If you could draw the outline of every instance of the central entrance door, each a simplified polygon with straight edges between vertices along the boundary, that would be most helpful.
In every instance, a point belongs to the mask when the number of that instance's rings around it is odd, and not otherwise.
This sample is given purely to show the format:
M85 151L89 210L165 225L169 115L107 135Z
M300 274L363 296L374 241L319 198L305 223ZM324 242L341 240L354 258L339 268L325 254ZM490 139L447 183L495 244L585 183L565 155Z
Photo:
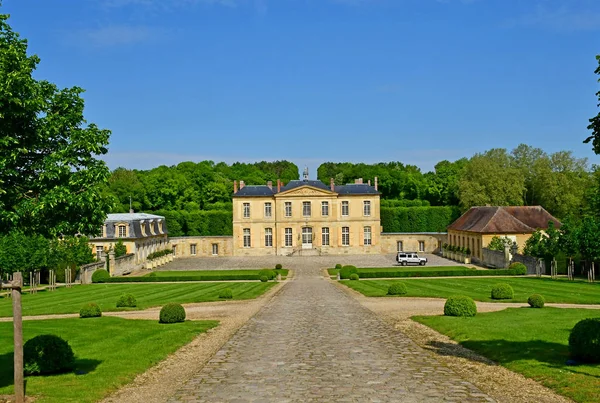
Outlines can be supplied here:
M312 236L312 227L303 227L302 230L302 248L305 249L312 249L312 241L313 237Z

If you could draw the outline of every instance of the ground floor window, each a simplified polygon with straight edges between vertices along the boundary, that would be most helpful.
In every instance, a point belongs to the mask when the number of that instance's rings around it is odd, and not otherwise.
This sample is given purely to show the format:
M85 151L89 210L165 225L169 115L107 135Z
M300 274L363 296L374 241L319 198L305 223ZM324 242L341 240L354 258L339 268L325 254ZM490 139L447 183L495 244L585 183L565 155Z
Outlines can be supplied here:
M292 228L285 228L285 234L284 238L285 246L287 247L291 247L293 238L292 237Z
M273 235L272 228L266 228L265 231L265 247L272 247L273 245Z
M194 244L191 244L190 247L190 255L194 256L195 254L196 256L196 246L198 245Z
M350 234L349 227L342 227L342 246L349 246L350 244Z
M218 255L218 244L212 244L212 255Z
M173 256L176 256L177 249L177 245L173 245L172 248L172 252Z
M96 255L97 259L101 259L103 256L104 249L103 246L96 246Z
M243 229L243 246L244 248L248 248L251 247L251 234L250 229Z
M397 250L398 252L402 252L403 250L403 243L402 241L398 241L397 244Z
M329 229L328 227L324 227L323 229L322 227L322 246L329 246L330 244L330 234Z
M371 227L369 226L365 226L364 229L364 245L371 245L372 243L372 238Z
M425 242L423 241L419 241L419 252L424 252L425 250Z

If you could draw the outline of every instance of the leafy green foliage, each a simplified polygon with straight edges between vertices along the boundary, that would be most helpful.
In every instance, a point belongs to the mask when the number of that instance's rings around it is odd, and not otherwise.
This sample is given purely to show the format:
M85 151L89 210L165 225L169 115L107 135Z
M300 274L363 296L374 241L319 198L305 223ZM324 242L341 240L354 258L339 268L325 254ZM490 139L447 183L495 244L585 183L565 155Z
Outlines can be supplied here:
M499 283L495 285L494 285L491 291L491 298L496 300L505 299L513 299L514 297L514 291L512 287L508 284L504 283Z
M545 304L545 300L543 296L539 294L532 294L528 299L528 304L533 308L543 308Z
M477 308L475 303L471 297L465 296L450 296L446 301L444 307L444 316L471 317L475 316L477 312Z
M518 262L514 262L509 265L508 269L513 271L517 274L519 275L523 275L527 274L527 267L522 263Z
M401 282L395 282L389 286L387 293L387 295L404 295L408 293L407 288L405 284Z
M578 322L573 328L569 336L569 350L572 358L579 361L593 363L600 363L600 318L589 318Z
M264 276L260 276L260 278L259 278L261 282L268 282L269 280L267 276L263 275Z
M276 263L275 270L281 270L283 266L282 265L278 263L277 265Z
M277 274L277 272L273 270L268 269L264 269L258 272L258 274L259 278L264 276L265 278L266 276L267 280L272 280L276 278Z
M173 303L169 303L161 308L159 316L159 323L173 323L184 322L186 317L186 313L184 308L179 304Z
M100 317L102 316L102 312L100 308L96 303L92 302L93 303L88 303L82 306L79 312L80 318L87 318Z
M113 198L102 191L102 185L107 183L110 173L103 160L96 157L107 153L110 131L99 129L95 124L87 124L83 116L84 102L81 96L83 89L77 87L62 89L47 81L33 78L40 59L36 56L27 56L27 42L10 28L7 15L0 15L0 117L0 196L0 233L8 233L17 229L26 233L54 237L59 235L96 234L113 204Z
M493 250L500 251L504 252L505 246L508 246L510 251L510 248L515 244L514 241L513 241L506 237L502 237L494 236L492 238L487 246L487 248Z
M230 288L226 288L219 293L219 298L222 299L232 299L233 297L233 293L231 289Z
M335 266L335 270L341 270L342 266L341 264L336 264Z
M384 232L442 232L446 231L446 227L460 216L460 212L457 207L443 206L436 207L381 207L380 212L381 224L383 227Z
M114 252L115 258L117 258L123 256L127 254L127 249L125 245L124 244L122 239L120 239L115 243L114 248Z
M587 128L592 131L592 134L584 140L584 143L592 142L593 149L596 154L600 154L600 111L597 115L589 120L590 124ZM598 81L600 82L600 55L597 55L596 58L598 62L598 66L595 71L595 72L599 77ZM595 94L598 98L598 107L600 107L600 90Z
M359 280L359 275L356 273L352 273L351 275L350 273L349 279L352 280Z
M108 281L111 277L108 271L104 269L100 269L93 272L92 277L92 283L103 283Z
M75 359L73 351L68 342L58 336L49 334L39 335L27 341L23 346L24 364L24 371L26 375L44 375L62 373L72 370L75 364Z
M351 265L346 265L341 268L339 274L340 272L340 278L343 279L349 279L352 273L353 274L358 273L358 269L355 266Z
M151 253L147 256L147 260L153 260L167 255L172 254L172 249L168 248L163 250L162 250Z
M116 306L117 307L136 307L137 305L137 301L135 297L131 294L122 294L117 301Z
M504 269L482 270L476 270L468 268L458 267L449 269L445 268L437 269L429 268L420 270L416 269L403 270L400 268L387 269L365 268L358 268L357 272L361 278L381 278L404 277L441 277L450 276L454 277L459 276L493 276L522 275L526 274L526 269Z

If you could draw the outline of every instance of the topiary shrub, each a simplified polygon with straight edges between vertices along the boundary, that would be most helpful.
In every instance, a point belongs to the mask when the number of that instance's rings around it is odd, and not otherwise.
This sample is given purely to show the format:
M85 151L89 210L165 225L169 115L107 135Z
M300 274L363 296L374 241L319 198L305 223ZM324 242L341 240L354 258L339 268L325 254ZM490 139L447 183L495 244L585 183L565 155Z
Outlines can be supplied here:
M68 342L58 336L46 334L47 335L39 335L27 341L23 346L24 362L24 371L26 375L41 375L63 373L72 370L75 365L75 360L73 351Z
M157 277L157 274L154 272L153 272L149 274L148 277Z
M137 302L135 297L131 294L122 294L117 301L116 306L119 307L135 307L137 306Z
M407 294L407 288L405 284L400 282L396 282L389 286L388 289L387 295L402 295Z
M491 296L492 299L500 300L503 299L512 299L514 296L514 292L512 288L509 284L503 283L498 283L492 287Z
M261 276L260 279L261 282L268 282L268 280L269 280L267 276Z
M102 312L100 308L97 304L92 302L93 303L88 303L81 307L80 312L80 318L102 317Z
M352 273L349 277L350 280L359 280L359 275L356 273Z
M276 270L280 270L282 269L282 265L280 264L276 264L275 268Z
M184 308L179 304L173 303L169 303L162 307L160 312L159 319L159 323L173 323L184 322L186 317L186 313Z
M335 267L336 270L340 270L342 269L342 265L340 264L336 264Z
M229 288L227 288L220 291L219 296L220 299L232 299L233 297L233 293L231 289Z
M110 275L108 271L104 269L100 269L93 272L92 277L92 283L103 283L108 279L110 278Z
M545 303L545 300L543 296L539 294L532 294L528 299L528 304L533 308L543 308Z
M258 274L259 279L264 276L267 277L267 280L272 280L276 278L277 274L274 270L266 269L262 269L264 270L260 270Z
M358 273L358 269L354 266L350 265L346 265L348 266L343 266L340 270L340 278L343 279L349 279L351 274L356 274Z
M600 318L592 318L579 321L572 329L569 338L569 349L571 357L572 358L578 361L590 363L600 363Z
M450 296L447 300L444 306L444 315L448 316L467 317L471 317L476 315L477 311L476 305L472 298L465 296Z
M519 275L523 275L527 274L527 268L523 263L517 262L510 264L509 269L517 272L515 274Z

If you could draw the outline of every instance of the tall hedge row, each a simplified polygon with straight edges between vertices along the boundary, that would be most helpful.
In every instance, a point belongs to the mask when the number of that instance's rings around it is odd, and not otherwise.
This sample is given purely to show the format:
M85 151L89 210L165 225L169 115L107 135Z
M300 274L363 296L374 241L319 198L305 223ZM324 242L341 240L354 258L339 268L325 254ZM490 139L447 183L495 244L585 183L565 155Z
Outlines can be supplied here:
M454 206L429 206L427 207L381 207L381 223L384 232L445 232L448 225L449 225L460 216L460 211L458 207Z

